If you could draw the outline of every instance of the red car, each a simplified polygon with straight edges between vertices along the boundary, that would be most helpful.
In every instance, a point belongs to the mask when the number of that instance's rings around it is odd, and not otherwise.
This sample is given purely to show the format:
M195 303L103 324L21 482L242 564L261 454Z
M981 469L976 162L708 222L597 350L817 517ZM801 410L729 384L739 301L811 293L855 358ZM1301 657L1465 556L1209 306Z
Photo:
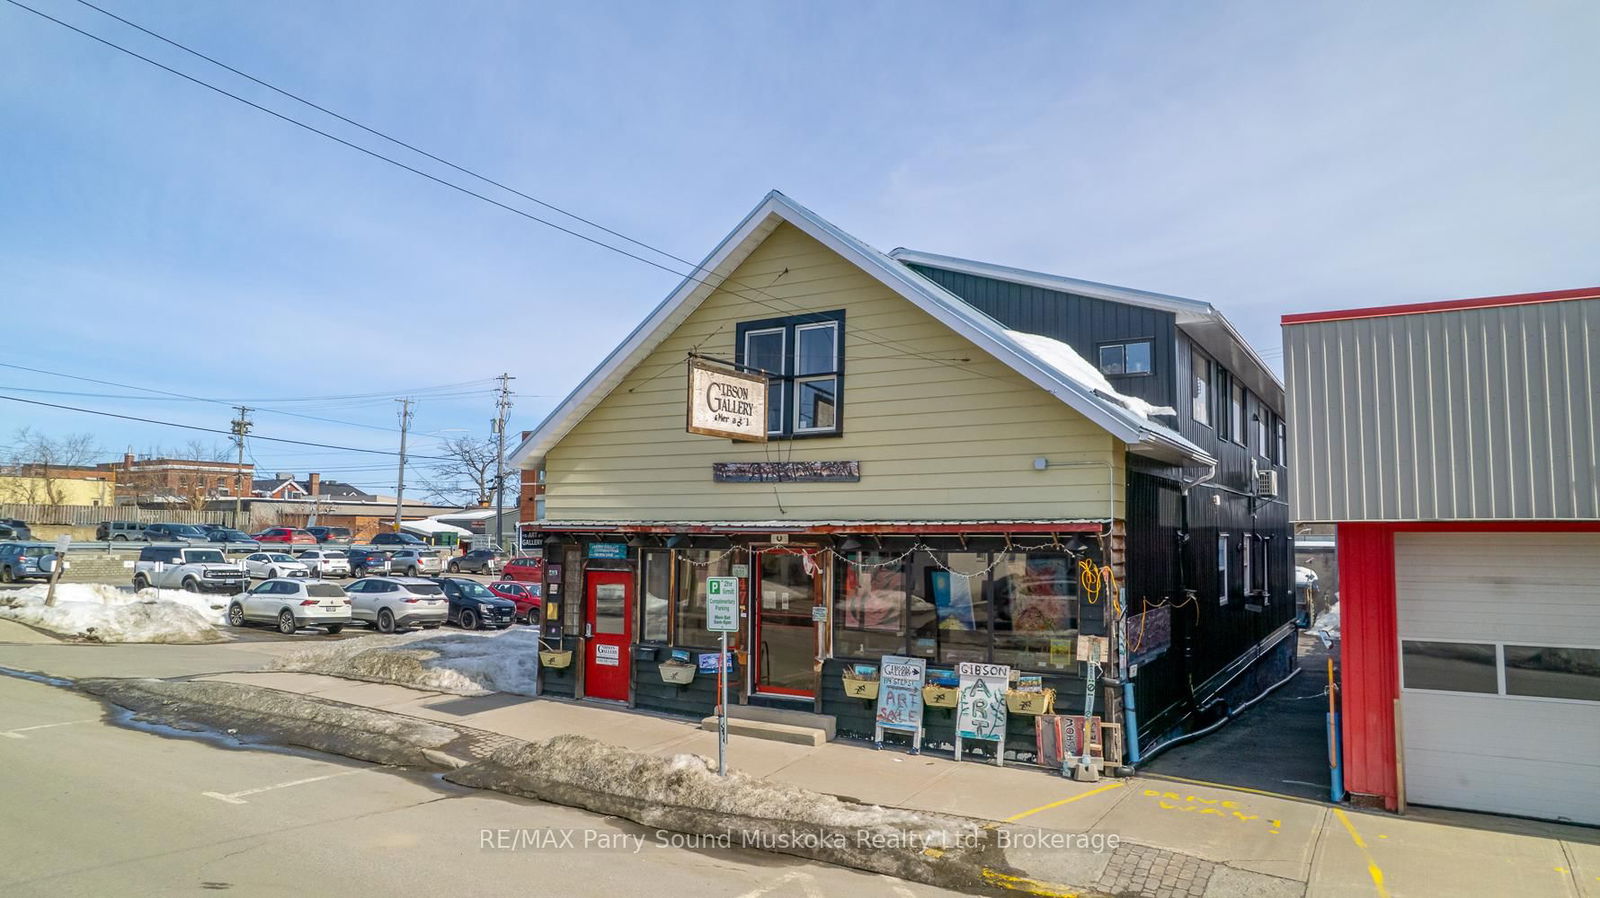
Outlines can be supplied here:
M528 556L519 556L512 559L505 564L501 572L504 580L511 581L538 583L542 582L544 563L542 559Z
M542 586L537 583L522 583L511 581L499 581L488 584L488 589L496 596L512 601L516 605L515 620L532 624L537 623L542 605Z
M306 530L286 527L272 527L253 535L251 538L263 544L296 545L307 545L312 546L319 545L316 537Z

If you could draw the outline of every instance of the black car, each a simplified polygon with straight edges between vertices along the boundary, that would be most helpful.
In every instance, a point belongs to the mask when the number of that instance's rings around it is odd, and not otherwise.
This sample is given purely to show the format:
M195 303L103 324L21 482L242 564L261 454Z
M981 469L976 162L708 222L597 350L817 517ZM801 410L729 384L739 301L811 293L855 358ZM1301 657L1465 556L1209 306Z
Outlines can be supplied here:
M493 549L476 549L451 559L448 564L448 572L455 573L463 571L484 574L495 574L504 566L505 554Z
M504 629L515 623L516 607L513 602L495 595L484 586L476 581L459 578L430 578L442 587L449 602L448 621L466 629Z
M389 572L390 560L388 553L382 550L368 547L358 547L345 550L350 565L351 576L359 578L375 574L385 574Z
M353 540L351 529L344 527L309 526L304 529L315 537L319 544L349 545Z
M422 540L412 534L396 532L383 532L376 535L371 539L371 544L375 546L392 545L411 547L420 547L428 545Z
M17 540L32 540L33 536L30 527L19 519L0 519L0 539Z

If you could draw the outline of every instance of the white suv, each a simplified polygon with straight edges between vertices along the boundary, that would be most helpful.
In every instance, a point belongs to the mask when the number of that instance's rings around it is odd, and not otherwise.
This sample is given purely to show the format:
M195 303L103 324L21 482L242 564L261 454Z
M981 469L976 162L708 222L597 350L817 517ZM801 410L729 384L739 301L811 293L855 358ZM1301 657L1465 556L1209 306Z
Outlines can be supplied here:
M228 607L228 621L232 626L242 627L251 622L275 624L280 633L288 635L305 626L323 626L329 635L338 634L352 619L351 602L342 588L335 584L299 579L272 579L235 598Z
M310 569L313 576L322 577L348 577L352 573L347 554L344 550L319 548L302 551L296 554L296 558Z
M351 601L351 612L354 620L365 622L384 633L419 627L434 629L443 625L449 614L448 601L441 586L429 580L410 577L368 577L350 584L346 591Z
M307 564L287 554L279 552L257 552L246 556L243 562L246 569L251 577L270 579L285 577L308 578L311 574L311 569Z

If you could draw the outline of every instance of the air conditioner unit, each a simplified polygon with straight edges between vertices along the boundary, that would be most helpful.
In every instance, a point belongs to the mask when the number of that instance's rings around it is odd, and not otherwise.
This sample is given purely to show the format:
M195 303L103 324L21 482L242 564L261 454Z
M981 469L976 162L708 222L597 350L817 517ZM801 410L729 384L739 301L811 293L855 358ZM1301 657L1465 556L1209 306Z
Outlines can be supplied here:
M1269 499L1278 497L1280 491L1279 482L1279 473L1276 469L1257 470L1255 482L1257 496Z

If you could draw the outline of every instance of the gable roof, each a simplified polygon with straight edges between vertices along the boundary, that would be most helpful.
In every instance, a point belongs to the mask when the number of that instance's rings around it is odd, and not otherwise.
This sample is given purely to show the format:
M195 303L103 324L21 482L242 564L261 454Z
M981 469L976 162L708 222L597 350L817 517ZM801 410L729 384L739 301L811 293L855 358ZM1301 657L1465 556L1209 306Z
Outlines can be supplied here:
M691 315L780 224L787 222L819 242L1128 445L1134 452L1172 463L1212 464L1214 459L1170 428L1152 421L1071 376L1067 371L1037 356L1009 334L1001 324L938 285L774 190L770 192L703 260L694 274L685 278L513 452L510 460L520 467L534 467L641 362Z
M1159 310L1174 314L1178 328L1202 347L1204 351L1238 377L1257 395L1281 409L1284 399L1284 384L1219 310L1209 302L938 254L896 247L888 255L899 262L956 272L1059 292Z

